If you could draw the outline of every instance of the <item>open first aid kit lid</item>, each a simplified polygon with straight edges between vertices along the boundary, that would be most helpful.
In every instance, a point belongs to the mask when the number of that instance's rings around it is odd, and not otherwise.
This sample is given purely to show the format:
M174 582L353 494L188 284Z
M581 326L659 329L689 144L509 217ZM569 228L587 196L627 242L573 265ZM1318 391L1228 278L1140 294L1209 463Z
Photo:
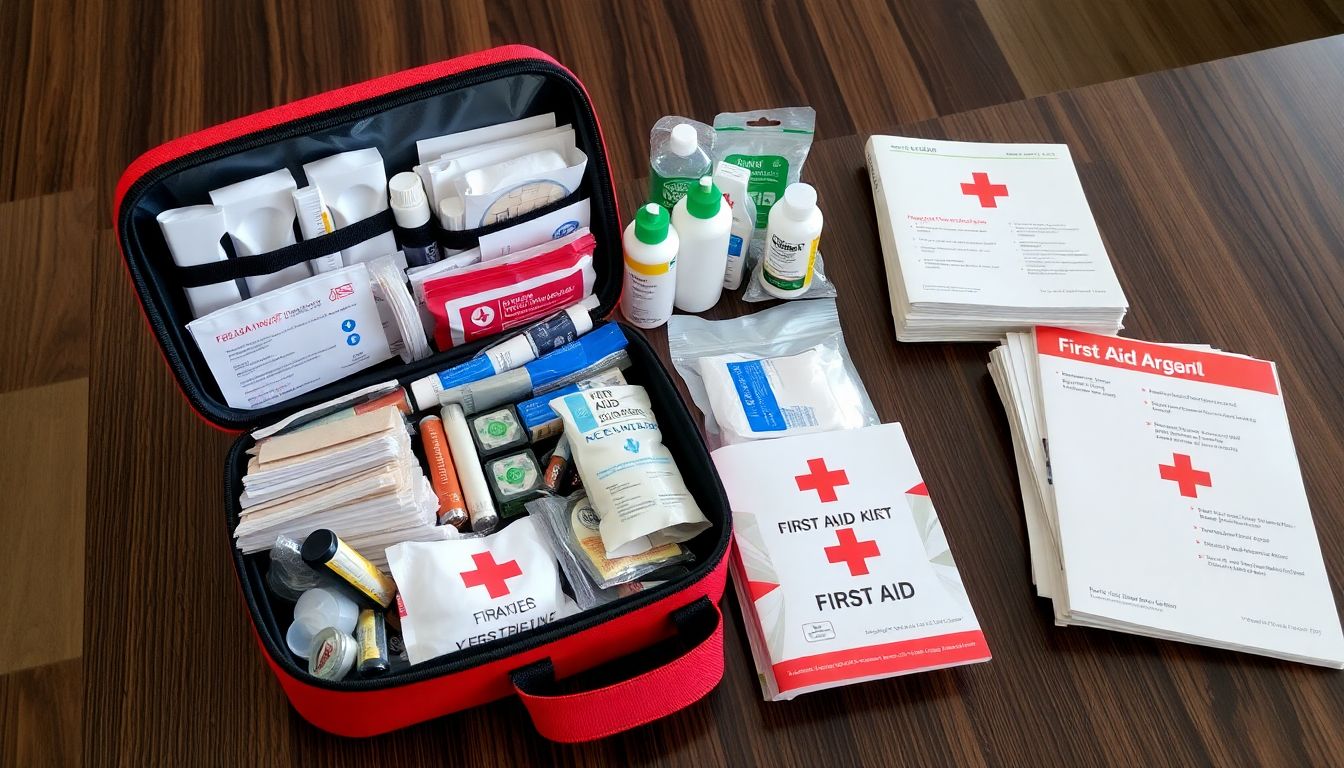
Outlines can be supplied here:
M474 248L482 237L588 199L596 248L593 257L597 314L608 315L619 299L622 273L619 213L600 126L586 90L573 74L542 52L526 46L505 46L356 84L263 111L185 136L146 152L129 166L118 183L114 214L119 247L145 315L169 367L193 409L215 426L238 431L394 377L405 383L472 356L501 336L470 341L406 365L397 356L308 392L254 410L229 407L201 351L185 327L193 318L184 287L203 284L201 270L175 265L156 217L167 210L210 202L210 191L284 168L299 177L305 164L341 152L372 147L380 151L388 178L418 164L416 141L554 112L557 124L573 126L577 148L588 157L579 186L544 206L516 218L458 232L440 232L440 243L452 249ZM209 265L208 281L214 283L274 273L386 235L392 228L394 215L389 209L320 237L257 255L238 255Z

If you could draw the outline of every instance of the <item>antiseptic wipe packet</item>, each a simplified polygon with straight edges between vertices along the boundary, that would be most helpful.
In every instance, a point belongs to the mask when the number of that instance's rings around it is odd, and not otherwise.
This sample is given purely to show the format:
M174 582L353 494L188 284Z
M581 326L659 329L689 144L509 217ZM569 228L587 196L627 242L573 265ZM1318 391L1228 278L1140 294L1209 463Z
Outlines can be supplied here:
M241 409L257 409L318 388L383 361L393 356L372 293L370 273L364 264L322 273L225 307L187 324L228 405Z
M599 531L608 559L632 555L663 544L686 542L711 526L685 486L680 472L665 445L646 390L640 386L626 385L575 392L550 401L550 406L561 418L583 485L600 520Z
M412 664L526 631L568 615L575 608L561 590L556 559L540 537L534 520L525 516L490 536L423 543L415 542L398 544L386 550L389 567L398 588L398 605L407 654Z
M714 321L688 315L674 315L668 323L668 351L692 398L705 417L706 432L711 448L743 441L876 425L880 422L845 345L834 299L789 302L738 318Z

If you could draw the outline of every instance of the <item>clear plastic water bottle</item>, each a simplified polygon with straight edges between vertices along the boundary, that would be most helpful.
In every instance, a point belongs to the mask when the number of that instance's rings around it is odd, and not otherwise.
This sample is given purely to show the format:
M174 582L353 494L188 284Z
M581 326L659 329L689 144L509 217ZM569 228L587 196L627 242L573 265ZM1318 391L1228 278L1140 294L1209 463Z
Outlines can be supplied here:
M670 210L686 195L691 186L700 178L710 173L712 162L708 152L699 145L696 129L690 123L680 123L673 127L666 142L653 148L651 155L651 186L650 201L655 202Z

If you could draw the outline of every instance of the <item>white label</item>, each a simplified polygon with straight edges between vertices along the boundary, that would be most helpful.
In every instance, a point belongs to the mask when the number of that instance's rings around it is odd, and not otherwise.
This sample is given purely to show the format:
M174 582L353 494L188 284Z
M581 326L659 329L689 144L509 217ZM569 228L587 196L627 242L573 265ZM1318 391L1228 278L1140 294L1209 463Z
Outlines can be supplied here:
M234 408L259 408L307 392L392 357L373 295L368 270L361 264L309 278L212 313L187 325L211 370L227 403Z
M623 312L631 323L642 328L651 328L659 326L667 322L672 313L676 289L676 258L667 265L667 270L659 274L646 274L638 272L627 262L623 294L621 300ZM645 267L645 269L657 269L657 267Z
M763 263L764 279L781 290L799 290L804 288L810 283L813 267L813 262L819 238L808 241L790 241L770 232Z

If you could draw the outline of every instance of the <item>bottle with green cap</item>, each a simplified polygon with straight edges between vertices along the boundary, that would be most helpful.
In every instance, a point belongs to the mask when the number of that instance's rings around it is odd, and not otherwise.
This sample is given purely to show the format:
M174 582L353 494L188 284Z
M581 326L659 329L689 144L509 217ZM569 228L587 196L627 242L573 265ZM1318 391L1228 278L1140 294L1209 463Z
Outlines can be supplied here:
M675 206L672 215L672 225L676 230L680 240L679 245L675 305L680 310L694 313L706 311L715 305L721 296L726 267L732 220L731 208L725 202L720 191L715 185L711 176L703 176Z
M623 313L632 324L640 328L651 329L665 324L671 316L676 291L679 242L678 232L671 225L669 212L659 204L651 202L639 208L634 219L624 231L623 242L625 268L621 303Z

